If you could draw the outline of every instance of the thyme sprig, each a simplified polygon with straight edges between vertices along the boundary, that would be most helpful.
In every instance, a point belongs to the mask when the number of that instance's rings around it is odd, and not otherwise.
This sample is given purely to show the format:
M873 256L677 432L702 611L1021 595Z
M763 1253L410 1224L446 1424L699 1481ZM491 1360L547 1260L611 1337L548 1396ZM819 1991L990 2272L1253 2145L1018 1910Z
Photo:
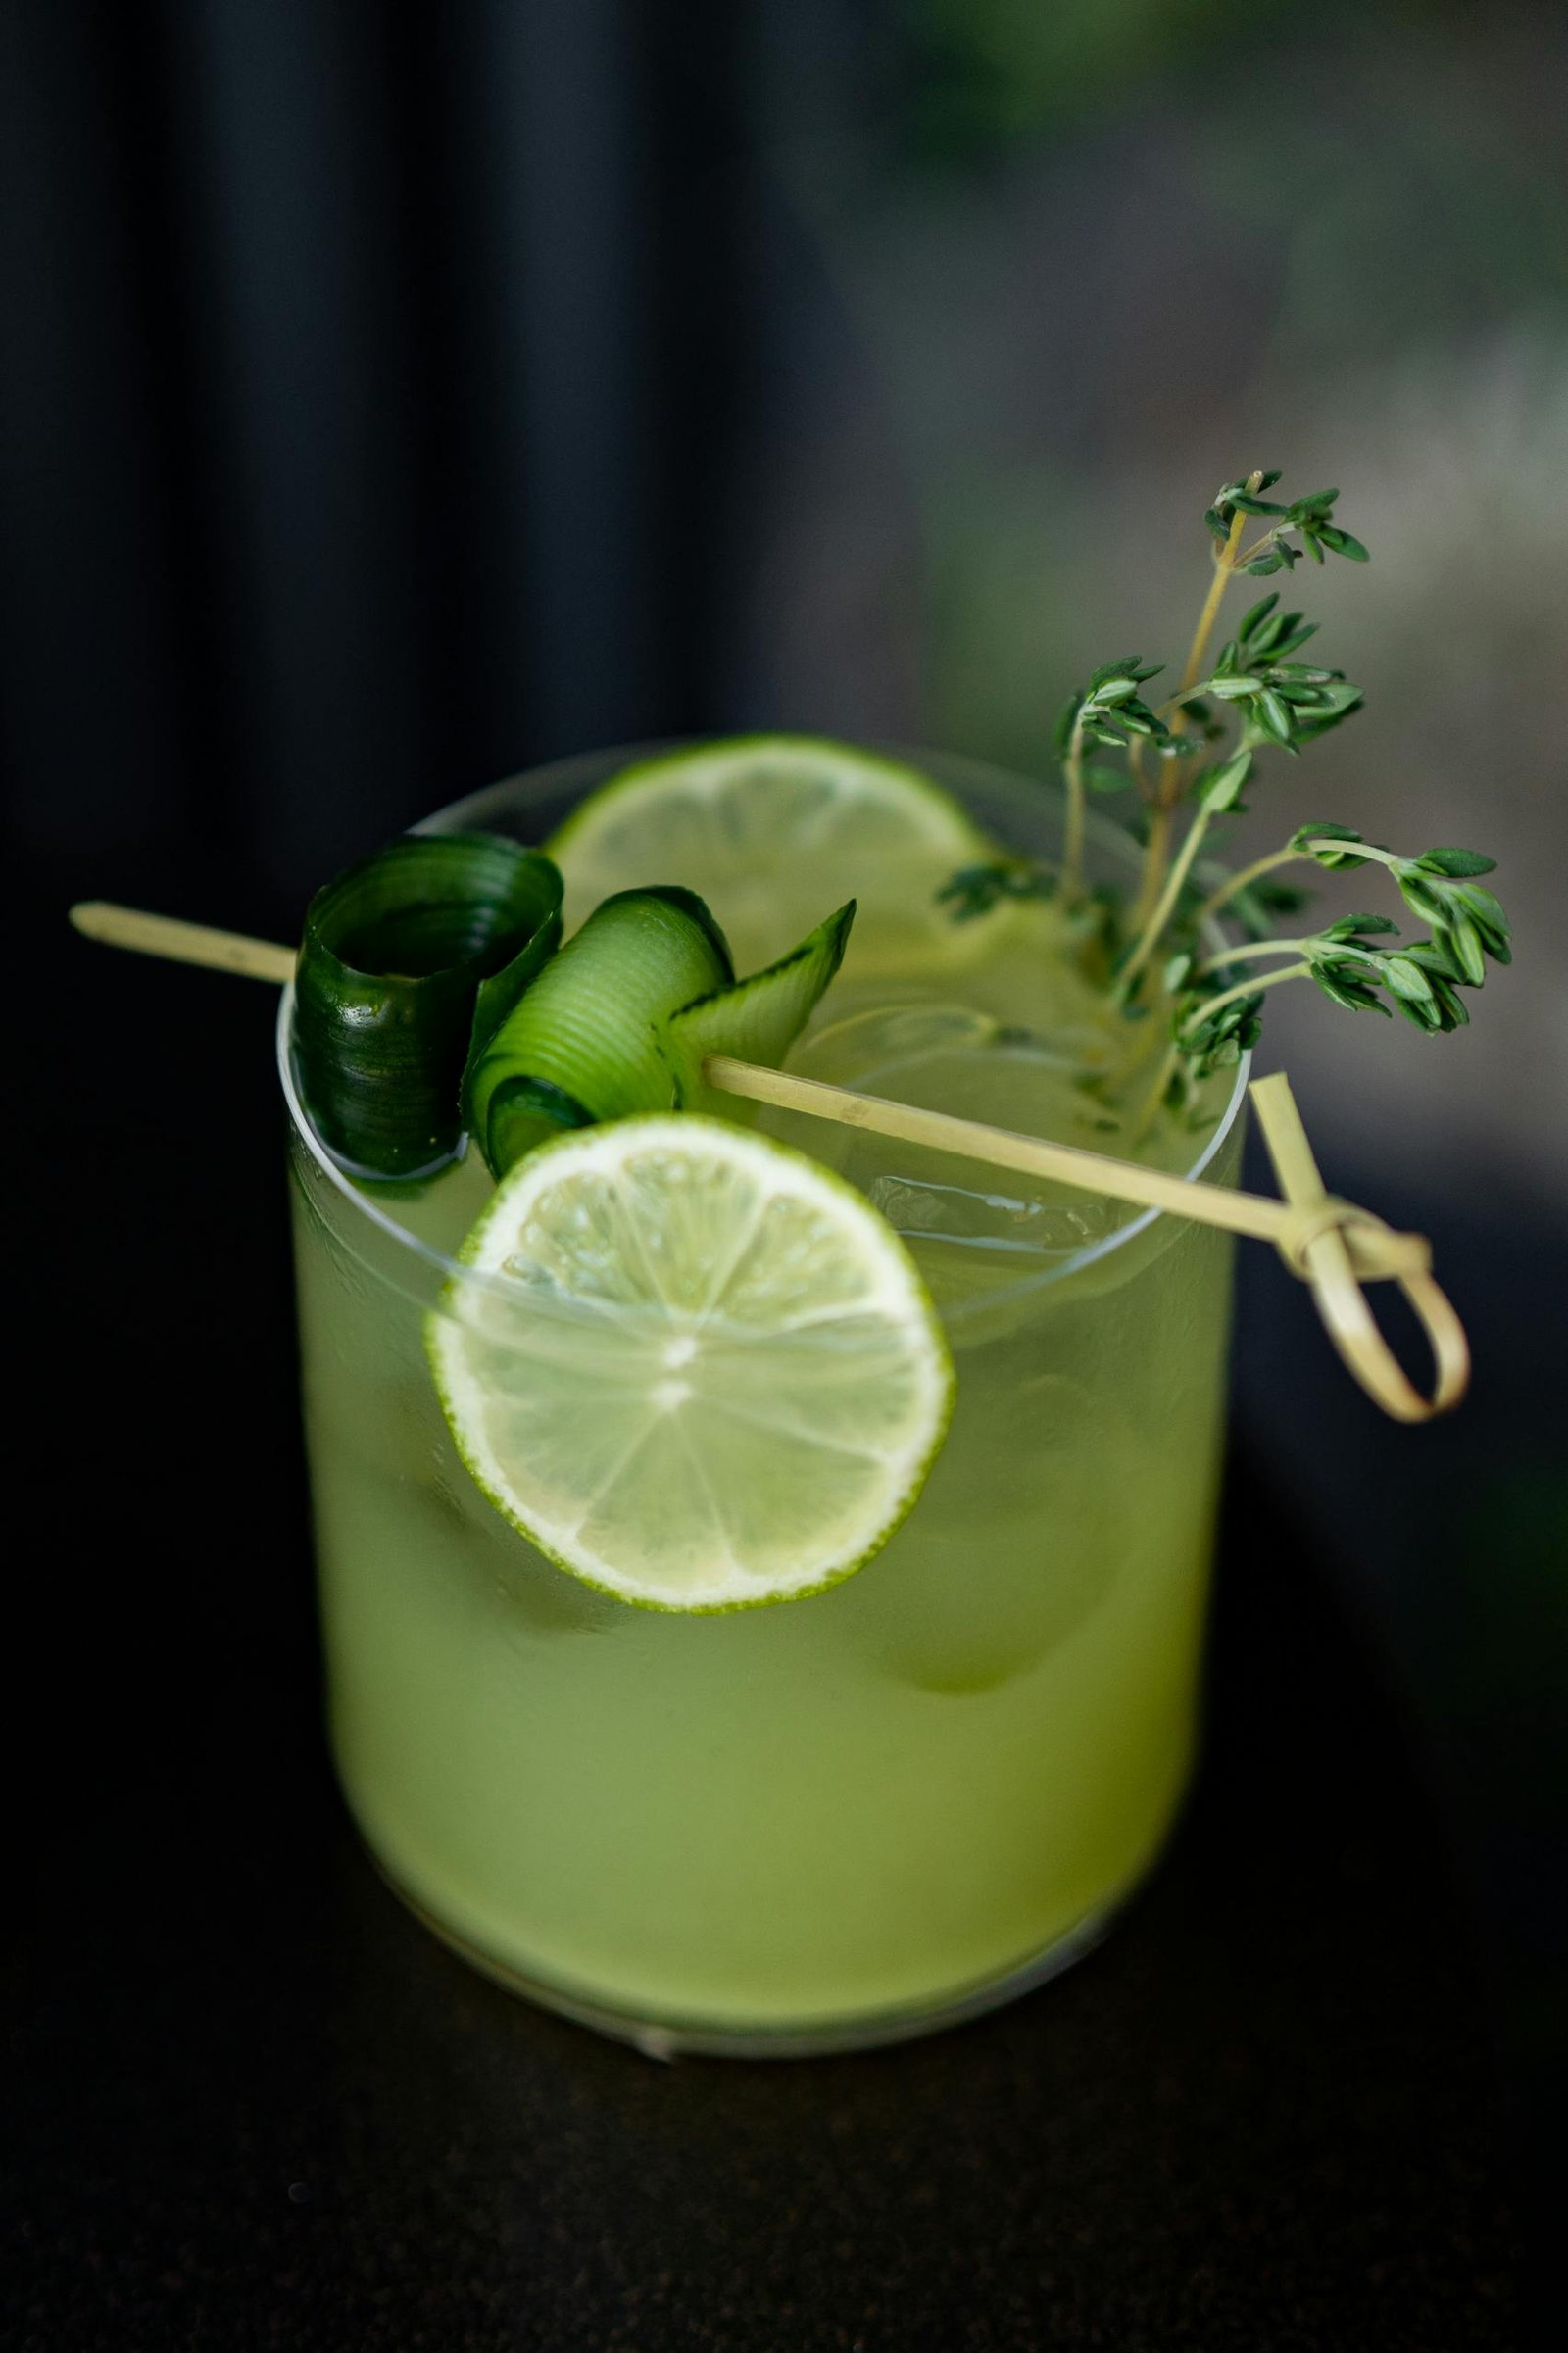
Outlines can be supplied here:
M1141 655L1134 654L1102 665L1066 704L1057 722L1055 741L1066 787L1066 817L1060 887L1070 900L1082 892L1086 789L1120 790L1126 779L1115 769L1086 768L1085 754L1093 746L1126 750L1136 741L1168 739L1171 730L1140 695L1140 687L1161 672L1162 665L1144 666Z
M1385 916L1361 912L1338 918L1315 933L1294 938L1276 937L1220 951L1199 962L1189 950L1171 958L1164 977L1169 994L1189 1000L1182 1021L1182 1035L1198 1038L1227 998L1246 996L1257 983L1235 984L1205 999L1201 984L1226 979L1240 966L1262 956L1295 956L1306 963L1307 975L1334 1002L1353 1010L1399 1011L1423 1030L1445 1032L1464 1025L1470 1017L1456 990L1471 983L1445 937L1440 934L1394 948L1383 945L1378 935L1398 938L1400 928ZM1378 991L1385 991L1391 1002L1385 1005Z
M1370 560L1365 545L1332 520L1339 489L1325 490L1287 505L1268 502L1258 494L1276 485L1282 477L1278 469L1257 473L1223 487L1203 518L1212 536L1223 544L1230 537L1237 517L1269 518L1267 530L1236 560L1235 568L1258 577L1295 565L1304 554L1321 565L1329 552L1362 564Z
M1132 654L1102 665L1068 701L1054 734L1066 794L1063 857L1056 866L1013 856L971 866L953 876L940 895L958 920L973 919L1008 899L1060 898L1080 952L1127 1018L1164 1009L1171 1041L1147 1108L1193 1106L1203 1080L1256 1043L1264 995L1289 980L1307 979L1343 1008L1399 1014L1430 1035L1452 1031L1469 1018L1460 991L1483 986L1488 963L1510 960L1508 926L1498 900L1478 881L1495 862L1474 851L1443 847L1405 858L1327 820L1298 828L1283 846L1219 878L1203 857L1216 828L1245 813L1260 757L1276 751L1293 759L1360 710L1363 691L1341 669L1301 656L1320 626L1268 592L1247 612L1215 657L1209 651L1226 592L1236 578L1291 572L1301 560L1368 562L1366 546L1336 520L1337 489L1282 504L1264 496L1282 477L1262 468L1222 487L1203 518L1214 543L1213 573L1176 691L1158 703L1144 692L1163 668ZM1290 863L1313 863L1329 873L1382 865L1429 933L1406 942L1387 916L1354 913L1293 936L1274 927L1305 905L1306 892L1276 877ZM1130 908L1116 891L1086 890L1083 867L1088 794L1131 789L1142 800L1143 869ZM1240 936L1236 945L1217 949L1212 928L1220 920Z

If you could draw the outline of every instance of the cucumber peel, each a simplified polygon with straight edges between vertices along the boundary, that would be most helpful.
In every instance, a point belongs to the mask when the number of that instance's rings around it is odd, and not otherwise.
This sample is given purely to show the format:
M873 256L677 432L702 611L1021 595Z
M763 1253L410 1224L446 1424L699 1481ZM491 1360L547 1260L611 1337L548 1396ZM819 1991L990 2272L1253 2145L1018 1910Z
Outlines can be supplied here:
M745 1122L755 1118L757 1106L708 1086L703 1074L706 1056L720 1054L777 1068L841 966L857 909L853 899L827 918L782 958L748 978L710 992L667 1016L659 1032L659 1045L672 1079L676 1107Z
M294 1037L302 1089L317 1130L332 1153L364 1176L401 1180L430 1173L455 1152L460 1138L459 1087L478 995L501 982L518 994L553 955L561 935L562 879L551 859L499 835L469 832L405 836L344 870L316 894L307 909L296 985Z

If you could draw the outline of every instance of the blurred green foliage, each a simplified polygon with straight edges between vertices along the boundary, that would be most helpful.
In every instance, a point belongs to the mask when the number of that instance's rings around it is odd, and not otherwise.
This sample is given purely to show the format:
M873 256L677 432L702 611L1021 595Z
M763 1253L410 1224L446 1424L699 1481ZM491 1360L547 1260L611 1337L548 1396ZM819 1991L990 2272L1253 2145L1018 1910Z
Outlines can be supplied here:
M899 0L914 93L908 123L914 148L928 157L970 164L1108 106L1120 107L1172 70L1197 77L1217 48L1252 43L1295 12L1278 0Z

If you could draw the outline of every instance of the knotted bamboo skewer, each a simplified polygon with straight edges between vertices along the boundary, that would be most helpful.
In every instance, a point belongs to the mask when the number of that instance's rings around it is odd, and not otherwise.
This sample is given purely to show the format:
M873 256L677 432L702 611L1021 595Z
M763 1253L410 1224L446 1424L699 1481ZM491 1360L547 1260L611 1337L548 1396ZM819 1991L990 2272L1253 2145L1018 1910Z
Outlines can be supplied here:
M1287 1079L1280 1073L1252 1082L1250 1091L1284 1199L1278 1200L1145 1167L1136 1162L882 1099L715 1054L704 1063L706 1081L722 1092L1055 1182L1273 1243L1289 1270L1309 1285L1327 1333L1350 1373L1385 1412L1403 1422L1421 1422L1457 1404L1468 1383L1469 1353L1462 1323L1431 1272L1431 1248L1423 1237L1395 1231L1373 1213L1327 1194ZM283 985L293 979L297 954L287 947L99 902L73 907L70 918L80 933L106 944ZM1396 1280L1421 1323L1435 1359L1432 1393L1424 1396L1410 1381L1382 1336L1361 1285Z

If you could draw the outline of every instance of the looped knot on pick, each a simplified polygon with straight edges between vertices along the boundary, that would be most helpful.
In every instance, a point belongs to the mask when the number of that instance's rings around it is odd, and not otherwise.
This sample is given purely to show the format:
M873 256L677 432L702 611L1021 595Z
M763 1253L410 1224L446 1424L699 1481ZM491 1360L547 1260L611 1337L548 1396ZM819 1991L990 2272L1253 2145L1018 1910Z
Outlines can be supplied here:
M1307 1252L1325 1233L1338 1232L1346 1244L1354 1275L1360 1282L1430 1274L1432 1255L1430 1245L1423 1236L1397 1232L1372 1213L1337 1197L1327 1196L1317 1206L1290 1207L1275 1246L1290 1272L1306 1281L1312 1280Z
M1393 1417L1409 1422L1425 1420L1458 1402L1468 1382L1469 1356L1463 1327L1446 1295L1431 1275L1431 1248L1422 1236L1396 1232L1371 1213L1326 1193L1286 1078L1278 1074L1254 1083L1250 1091L1288 1208L1275 1240L1281 1256L1292 1272L1310 1285L1321 1318L1341 1357L1362 1388ZM1421 1323L1432 1349L1435 1371L1433 1394L1426 1397L1412 1385L1384 1339L1361 1289L1363 1281L1396 1280Z

